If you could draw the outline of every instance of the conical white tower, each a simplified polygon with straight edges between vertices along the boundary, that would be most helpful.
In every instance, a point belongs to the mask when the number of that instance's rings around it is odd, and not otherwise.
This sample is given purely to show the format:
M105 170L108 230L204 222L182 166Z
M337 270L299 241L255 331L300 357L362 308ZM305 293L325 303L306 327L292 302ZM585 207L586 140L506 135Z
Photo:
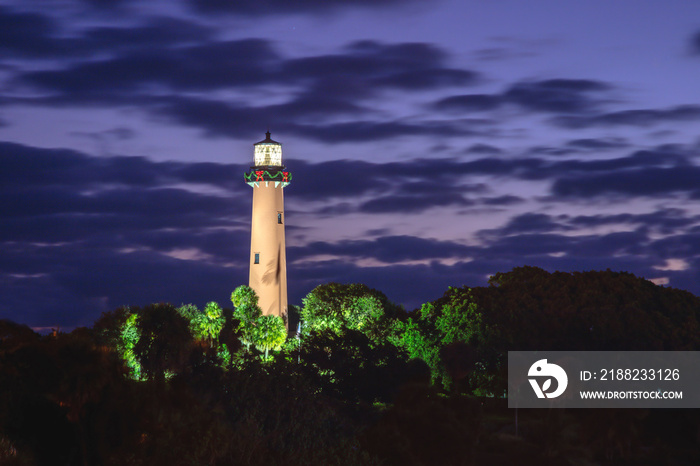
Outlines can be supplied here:
M245 176L246 181L253 189L249 286L258 294L260 306L264 315L276 315L282 317L286 323L287 311L287 289L285 235L285 223L283 189L290 183L292 177L282 164L282 155L281 144L272 140L269 130L264 140L254 144L254 165Z

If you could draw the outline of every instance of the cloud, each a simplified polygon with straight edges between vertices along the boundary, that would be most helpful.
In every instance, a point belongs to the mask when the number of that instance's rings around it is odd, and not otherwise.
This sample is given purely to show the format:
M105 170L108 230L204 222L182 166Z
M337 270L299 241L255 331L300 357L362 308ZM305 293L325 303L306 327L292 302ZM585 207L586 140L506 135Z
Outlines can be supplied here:
M496 271L509 270L514 267L525 264L541 267L551 271L577 271L606 269L619 270L634 270L641 276L658 276L658 271L654 267L665 262L653 252L648 235L643 231L619 232L597 235L572 235L552 233L531 233L513 234L506 236L493 235L495 231L489 230L483 243L475 255L474 264L483 263L492 274Z
M467 194L485 192L485 186L465 184L459 177L444 177L435 171L434 163L440 168L444 166L439 162L423 160L416 160L403 163L377 164L360 161L342 160L312 164L298 160L289 160L289 166L295 169L295 184L290 188L295 198L308 200L331 199L364 199L371 195L372 199L360 201L357 207L345 206L348 211L356 210L364 213L409 212L419 212L434 207L450 205L472 206L475 202L467 198ZM337 207L333 207L333 211L337 211Z
M138 157L92 157L74 151L35 148L3 142L0 148L1 201L6 208L0 213L2 254L0 260L3 279L0 288L5 298L0 306L0 315L32 324L72 326L89 324L102 312L125 304L140 305L167 299L176 303L195 301L201 306L205 300L217 299L224 303L234 285L245 283L249 240L248 222L250 198L235 195L247 188L239 177L244 167L205 163L154 162ZM204 183L224 194L214 195L197 190Z
M527 111L553 113L586 114L598 108L604 103L601 94L611 89L610 85L599 81L580 79L551 79L538 81L524 81L513 84L500 94L471 94L451 96L437 101L432 105L435 110L457 112L491 111L501 107L506 104L515 105Z
M295 13L322 13L343 8L356 7L379 8L411 3L416 0L345 0L341 2L331 2L320 0L299 0L292 2L281 0L268 0L249 2L244 2L224 0L188 0L190 7L198 12L209 14L236 14L254 16L262 16Z
M251 36L270 32L255 25L267 15L297 14L296 19L358 8L386 8L388 15L413 0L361 0L341 2L263 0L258 2L186 1L193 11L142 5L128 0L72 0L39 10L50 2L0 8L0 43L3 116L16 138L26 130L26 120L47 107L58 107L63 115L76 108L108 109L87 126L67 135L85 138L79 143L123 141L133 151L150 146L147 126L109 122L112 114L127 110L166 125L193 128L205 136L256 140L268 125L282 140L313 141L312 153L338 143L353 143L356 150L395 151L397 162L385 162L381 155L363 155L364 160L285 160L295 179L288 189L289 266L290 302L297 304L312 287L332 280L367 283L412 308L441 295L449 285L484 285L488 274L527 264L557 270L618 269L658 278L664 264L688 264L688 270L662 270L670 285L698 290L700 220L689 205L686 210L672 208L700 198L696 149L669 145L633 152L633 130L661 125L645 135L700 119L700 106L692 104L670 107L619 106L612 83L588 79L528 79L485 74L454 61L451 51L433 43L364 41L299 49L296 44ZM250 191L241 176L248 166L222 163L156 162L145 157L91 156L79 151L0 143L0 246L0 315L42 324L88 324L102 312L124 304L140 305L155 301L203 302L215 299L226 305L231 288L246 282L249 247ZM501 39L493 48L476 51L481 59L507 59L523 55L543 45ZM318 240L324 228L340 228L335 217L350 212L359 230L372 230L363 238ZM426 224L426 219L449 209L449 228ZM61 128L54 128L40 144L55 144ZM692 54L700 56L700 34L691 39ZM592 129L576 136L558 134L562 129ZM446 240L464 225L464 240ZM303 212L305 225L294 224L295 212ZM426 228L443 238L419 237ZM587 204L586 216L572 211L579 205ZM591 202L606 206L599 213L590 210ZM632 128L627 140L614 132ZM351 157L337 148L332 157ZM168 12L174 16L143 16Z
M0 148L1 201L6 208L0 213L2 253L0 259L3 299L0 315L32 324L69 326L90 323L102 312L124 304L141 305L157 301L194 302L200 305L213 299L225 305L232 288L247 281L250 197L239 177L244 166L212 163L155 162L139 157L93 157L71 150L41 149L5 142ZM372 239L300 242L288 245L290 301L296 303L316 285L330 281L361 282L380 289L410 309L441 295L448 285L484 286L487 275L525 264L566 271L610 268L655 277L668 259L681 258L689 264L688 270L663 271L672 286L684 283L693 289L694 267L700 254L700 219L681 209L659 209L651 213L579 215L532 212L506 219L500 228L480 231L473 244L374 230ZM550 178L572 173L581 178L650 170L686 169L689 179L698 175L686 165L683 155L665 148L606 161L545 162L537 159L505 161L486 159L464 162L457 159L422 159L380 163L345 160L314 163L288 160L297 181L287 188L297 203L313 200L327 206L339 200L349 203L354 212L393 212L410 214L441 205L510 205L524 200L514 195L493 196L488 184L469 182L471 175L495 174L499 176L530 177L543 172ZM599 228L615 230L620 225L634 226L634 230L601 234L581 234L584 229ZM370 195L380 203L367 204Z
M108 187L123 186L150 188L178 182L189 183L207 182L223 189L237 191L239 184L231 181L248 168L244 165L206 163L154 162L144 157L92 157L76 151L65 149L44 149L6 142L0 142L0 179L4 187L15 186L23 189L34 186L44 189L57 186L70 188L77 191Z
M554 125L571 129L580 129L601 126L607 127L614 126L623 126L646 127L668 122L679 122L700 120L700 105L682 105L665 109L655 109L627 110L600 114L589 116L560 116L552 118L551 121Z
M294 195L327 197L340 196L356 196L372 193L380 186L383 193L392 193L404 196L438 194L449 197L454 194L463 194L474 192L474 186L466 184L469 177L487 175L529 180L540 180L549 179L556 181L570 177L577 179L589 175L616 176L619 171L632 171L636 169L678 167L682 169L690 164L685 153L658 149L635 152L627 156L610 159L549 161L537 157L509 159L488 157L465 161L454 159L416 159L399 162L377 163L349 160L334 161L312 164L299 160L289 161L289 167L296 166L299 176L306 177ZM401 191L394 191L403 185ZM341 178L344 183L336 183Z
M257 136L263 127L274 127L276 132L296 134L323 141L344 140L356 137L360 140L371 140L411 133L414 129L414 125L398 123L385 123L373 128L370 122L356 122L341 124L304 124L299 122L322 115L331 116L335 114L348 115L363 113L363 109L358 105L339 99L323 99L322 96L304 95L288 103L256 107L232 104L223 101L198 98L174 97L153 99L148 110L156 116L183 125L201 129L207 136L252 138Z
M123 6L129 3L133 2L133 0L79 0L79 1L87 4L95 8L102 9L111 9Z
M301 302L301 298L315 287L321 284L330 282L351 283L363 283L385 293L390 300L403 304L407 310L412 310L420 307L422 303L434 300L445 292L447 282L457 286L467 285L474 286L486 284L486 273L491 269L483 269L480 264L469 263L470 268L463 263L447 266L437 263L409 265L385 265L373 267L358 266L350 261L334 260L330 261L314 262L294 266L294 280L290 282L290 302Z
M617 255L631 255L640 257L647 261L651 262L649 255L645 253L649 240L648 234L642 229L632 231L628 231L614 232L602 235L594 235L578 240L575 252L579 255L588 255L598 257L603 257Z
M106 147L106 143L111 140L118 141L125 141L134 139L138 133L133 129L123 126L119 126L114 128L106 130L90 132L84 131L74 131L68 134L72 136L76 136L89 139L101 143Z
M513 216L501 227L494 229L481 230L477 236L486 244L497 244L505 238L511 236L536 235L547 235L557 232L563 234L571 232L579 232L605 226L604 230L610 230L622 226L626 229L633 227L637 228L634 234L645 238L637 244L649 243L648 234L652 232L667 235L673 235L694 226L700 222L700 216L689 215L687 211L675 208L671 208L642 214L631 214L627 213L615 214L577 215L559 214L555 216L541 213L527 213ZM579 250L583 246L599 240L595 238L609 238L603 242L609 243L610 239L620 236L593 235L589 234L585 235L578 234L569 238L571 248L561 250L561 252L575 253L574 244ZM564 239L560 239L558 244L560 248Z
M253 39L221 41L208 38L201 26L174 19L152 18L148 24L132 28L95 28L84 31L81 40L85 47L96 52L62 66L19 72L12 81L16 87L29 86L36 93L14 98L15 103L58 106L126 106L140 109L153 116L183 125L202 129L208 136L231 137L252 137L261 127L274 126L277 130L324 142L373 141L411 135L455 136L486 135L485 127L495 123L488 120L433 120L418 116L399 119L390 117L376 99L385 90L409 92L475 84L479 79L479 74L471 70L451 68L446 65L447 55L441 48L425 43L403 43L389 44L372 41L353 42L334 53L291 58L283 57L269 40ZM286 101L270 103L270 99L256 99L251 96L280 87L289 88ZM203 91L232 90L231 98L203 96Z
M615 270L634 270L636 274L652 278L658 276L658 268L672 261L690 263L700 255L700 244L697 240L700 230L699 217L680 209L668 209L642 214L621 214L582 216L535 214L525 214L512 218L501 227L477 232L482 244L474 247L474 262L484 261L502 265L499 270L507 270L518 263L541 266L550 270L576 271L609 268ZM672 271L671 283L674 287L682 280L687 281L692 272L687 269ZM605 228L609 233L591 234L582 234L587 228ZM634 226L634 231L615 231L621 225Z
M482 204L493 206L505 206L523 203L525 199L519 196L511 195L501 195L503 196L490 197L486 197L479 200Z
M371 258L388 263L394 263L406 261L429 260L452 258L466 258L473 253L473 248L454 242L423 238L405 235L398 236L384 236L371 240L347 240L334 243L324 242L314 242L302 247L290 248L290 254L294 256L305 257L320 255L343 256L358 258Z
M367 213L386 213L390 212L403 213L418 213L434 207L457 206L472 206L477 202L465 195L472 193L482 193L489 190L483 184L465 185L458 178L452 182L441 182L437 183L426 179L421 181L409 180L403 180L399 179L394 180L394 189L391 194L379 196L364 202L359 207L359 211ZM385 185L383 192L391 192L391 186Z
M521 197L510 195L490 196L488 187L482 183L469 183L469 175L491 174L506 175L512 170L514 175L523 167L509 166L507 162L490 165L486 159L465 163L450 159L431 160L419 159L381 164L354 160L340 160L313 164L299 160L288 160L288 166L293 170L295 183L289 189L294 198L309 201L346 199L352 201L341 206L335 204L323 212L406 213L418 213L434 207L486 205L493 206L504 206L524 202Z
M65 55L69 49L63 45L67 42L57 40L58 25L48 16L42 14L18 12L0 5L0 50L5 54L13 57L20 56L32 58L45 57L51 55Z
M504 103L504 99L500 95L477 94L471 94L467 95L461 95L448 97L440 100L434 104L434 109L442 111L462 111L466 112L485 111L493 110L499 107Z
M584 113L592 110L600 104L599 100L593 96L599 93L610 89L609 85L598 81L579 79L551 79L542 81L522 82L512 86L502 95L506 100L529 110L536 111L562 113Z
M135 238L137 234L154 229L192 229L194 224L199 228L242 228L234 219L243 216L249 209L249 202L237 202L234 195L246 189L241 179L240 183L233 182L243 171L243 167L203 163L152 162L140 157L120 157L94 158L73 151L31 148L4 142L0 147L0 177L3 188L0 195L5 206L1 216L4 225L0 237L4 241L32 241L54 243L80 241L85 237L94 238L110 237L118 232L123 235L113 246L125 248L140 244L124 242L126 237ZM228 195L214 195L197 191L197 185L206 184Z
M168 17L148 17L140 24L119 27L103 26L71 30L68 22L60 21L57 12L66 5L60 5L55 9L39 12L26 12L0 6L0 50L5 56L27 59L60 58L83 59L92 57L100 53L131 49L135 50L160 46L170 46L210 38L211 30L194 22ZM125 5L128 1L108 0L98 1L84 1L100 9Z
M17 319L19 309L29 308L21 320L28 323L69 326L90 324L101 312L125 304L140 305L165 299L177 303L194 301L200 305L212 298L226 304L227 294L235 285L245 283L249 238L247 228L249 197L220 197L168 186L206 183L223 189L232 175L226 170L242 168L218 164L156 162L134 157L95 158L73 151L41 149L6 143L2 148L3 204L9 207L2 212L3 228L1 238L3 249L0 265L14 293L0 305L0 315ZM294 271L295 280L289 293L294 302L299 302L320 269L327 273L324 278L374 283L409 305L416 305L440 294L450 270L434 266L395 268L395 276L407 277L421 269L434 274L419 291L397 294L399 284L386 278L387 268L360 269L351 262L365 256L394 265L402 261L464 257L472 248L457 243L406 236L381 236L371 241L320 242L289 248L290 262L325 253L343 256L349 259L322 266L302 262ZM356 165L347 161L301 166L301 172L347 175L347 169L373 168L372 164ZM422 168L399 163L370 174L373 181L392 173L414 174ZM427 191L429 185L413 182L402 191L397 184L397 193ZM351 186L351 192L364 192L368 185ZM464 192L479 193L483 188L470 186ZM345 184L336 180L327 189Z
M483 48L475 51L474 54L477 60L486 61L498 61L509 60L519 58L527 58L536 56L537 53L526 51L521 51L505 47L490 47L488 48Z
M85 47L111 53L109 58L88 58L58 69L33 70L19 76L18 80L44 89L79 97L104 92L144 91L155 85L165 90L207 90L272 84L301 86L304 94L313 95L320 91L344 92L344 100L368 97L380 89L415 90L476 83L478 76L474 71L445 67L446 54L440 48L424 43L384 44L372 41L353 42L334 54L287 59L279 55L270 41L259 39L219 41L207 39L207 31L200 26L174 19L156 18L147 26L130 28L96 28L87 31L81 40Z
M264 84L271 80L270 65L279 58L268 41L257 39L246 39L211 43L179 48L145 47L110 58L85 60L61 69L31 71L19 76L18 80L49 90L60 93L71 99L90 97L100 102L105 94L113 104L113 94L148 90L152 86L160 86L162 90L207 90ZM221 56L226 56L227 60L221 60Z
M595 151L601 151L624 148L630 146L623 138L583 138L567 141L566 146L577 149Z
M211 29L197 23L177 18L161 16L148 18L139 24L119 27L113 26L107 26L91 27L81 32L81 39L89 49L96 51L108 51L112 52L145 49L153 49L161 47L169 47L177 45L187 45L193 43L212 40L213 33Z
M679 193L694 193L698 191L697 179L700 174L700 167L679 166L668 168L654 167L608 173L588 174L575 177L564 176L556 180L552 186L551 193L556 197L574 197L587 198L613 194L640 197L654 197Z
M421 212L429 208L440 206L448 206L452 205L461 206L468 206L474 203L458 193L454 193L449 195L435 194L409 195L394 195L384 196L366 201L360 205L359 210L366 213L380 213L395 212L414 213Z
M289 160L287 163L294 175L294 182L289 189L293 191L295 197L309 201L325 199L356 197L376 191L382 183L377 183L383 174L377 169L377 165L368 162L352 160L338 160L312 164L306 161L298 160Z
M571 250L575 245L577 240L571 237L556 234L546 233L525 233L506 236L499 236L486 243L483 249L481 256L487 258L493 257L506 258L517 257L519 261L530 262L530 258L544 255L558 253ZM494 234L494 230L489 230L479 235Z
M436 68L432 69L413 70L375 79L376 86L410 90L441 88L449 86L472 85L477 79L478 75L474 71L455 69Z
M288 164L299 183L291 188L297 197L311 199L342 198L359 198L371 194L374 198L362 205L363 210L382 212L410 209L422 210L432 205L471 205L475 203L515 203L523 200L512 196L482 199L464 197L475 193L486 194L483 184L473 184L472 177L491 176L528 180L551 180L554 184L551 192L556 196L572 196L580 190L582 195L588 195L592 192L579 187L587 184L588 180L608 180L614 188L616 177L624 178L646 170L671 170L671 172L649 176L672 176L675 171L688 173L683 179L692 180L697 168L690 163L691 155L681 150L669 148L659 148L651 150L637 151L626 156L609 159L552 161L534 157L511 159L488 157L465 161L447 158L437 159L416 159L399 162L379 163L351 160L332 161L312 164L301 160L289 160ZM688 181L687 186L681 183L677 189L692 190L692 182ZM674 178L658 181L674 187ZM411 208L404 205L415 203Z
M695 55L700 55L700 31L699 31L694 34L693 35L690 40L690 45L691 53Z
M291 124L287 127L293 132L302 136L327 143L375 141L403 136L417 136L421 135L446 137L451 136L459 136L466 137L471 136L484 135L483 132L471 130L463 127L457 123L441 121L420 121L416 122L400 121L357 120L349 122L335 123L326 125L304 124Z
M182 125L189 126L202 129L205 135L219 137L242 137L251 138L259 134L260 129L269 125L279 130L284 130L274 113L263 108L254 108L238 105L234 105L218 100L213 100L198 98L176 97L158 99L149 109L154 115Z
M545 146L535 146L528 149L528 153L533 154L555 156L569 155L570 154L578 152L570 148L555 147Z
M686 211L681 209L673 208L642 214L628 214L630 213L605 215L601 214L595 215L581 215L568 218L567 222L572 225L579 227L593 227L624 224L633 225L639 225L645 227L654 227L654 229L660 229L662 233L669 234L681 227L686 227L692 225L698 221L698 217L688 217Z
M418 42L412 43L387 44L367 40L350 43L338 53L290 59L283 62L281 72L286 80L306 80L315 81L341 77L346 80L353 80L363 84L361 88L367 93L377 88L414 89L428 89L453 85L468 85L476 83L479 76L476 72L445 67L446 53L441 49L431 44Z
M682 232L659 239L652 242L649 247L660 257L667 258L680 258L692 262L696 268L700 257L700 232L697 227L684 232ZM689 289L697 289L697 283L689 287Z
M554 221L549 215L536 213L526 213L511 218L505 226L499 230L500 234L524 233L541 232L549 232L559 230L565 230L570 229L561 224Z
M247 267L234 268L220 266L202 261L180 260L152 252L119 253L113 246L89 247L77 245L45 246L14 251L5 249L1 263L4 270L24 269L30 273L4 273L0 286L4 298L0 304L0 316L34 325L59 325L70 328L79 325L90 325L103 312L125 305L142 305L167 299L177 305L192 302L202 307L206 301L215 300L226 307L229 293L235 286L247 282Z
M478 143L471 146L466 150L467 153L480 154L494 155L499 154L503 152L502 150L496 147L486 144L482 144Z

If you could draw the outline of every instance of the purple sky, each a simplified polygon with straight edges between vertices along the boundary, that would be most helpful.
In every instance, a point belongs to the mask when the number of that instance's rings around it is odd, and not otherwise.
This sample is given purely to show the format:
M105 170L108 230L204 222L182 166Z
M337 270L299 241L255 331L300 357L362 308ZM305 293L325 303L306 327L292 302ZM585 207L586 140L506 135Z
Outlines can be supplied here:
M283 159L295 179L285 191L290 302L297 304L315 285L332 281L367 283L410 309L441 296L448 286L483 286L490 274L528 264L552 271L623 270L700 295L700 3L677 0L567 0L403 0L289 1L175 0L143 2L124 0L0 0L0 224L0 316L37 327L89 325L105 310L160 301L202 304L213 299L226 306L233 287L247 283L251 191L241 175L252 162L253 146L268 128L283 145Z

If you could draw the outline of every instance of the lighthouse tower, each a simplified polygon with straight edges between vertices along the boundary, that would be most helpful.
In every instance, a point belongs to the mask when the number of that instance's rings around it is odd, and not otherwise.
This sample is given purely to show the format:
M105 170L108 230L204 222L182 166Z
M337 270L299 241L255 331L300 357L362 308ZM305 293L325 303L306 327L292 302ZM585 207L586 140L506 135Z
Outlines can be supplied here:
M282 155L281 144L272 140L269 130L264 140L254 144L254 165L249 172L244 174L246 182L253 188L250 261L249 266L249 285L257 294L263 315L275 315L287 319L287 287L285 237L285 223L283 190L291 181L291 175L282 164Z

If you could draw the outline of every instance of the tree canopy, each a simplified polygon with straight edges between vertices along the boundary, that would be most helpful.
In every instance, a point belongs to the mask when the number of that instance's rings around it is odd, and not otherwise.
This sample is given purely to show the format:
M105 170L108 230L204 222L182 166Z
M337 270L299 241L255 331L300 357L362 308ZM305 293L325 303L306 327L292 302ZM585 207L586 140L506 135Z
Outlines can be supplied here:
M289 339L282 319L261 314L254 290L241 286L232 293L233 310L209 301L201 310L192 304L176 307L166 303L121 308L103 314L92 328L41 336L24 326L0 320L0 461L4 464L358 464L520 464L525 457L529 464L697 464L700 458L697 436L700 418L691 410L607 410L603 413L580 410L532 410L520 414L520 434L514 427L513 413L505 407L505 356L509 350L699 350L700 298L683 291L662 287L627 273L610 272L551 273L531 266L492 276L489 286L450 288L439 298L407 313L391 303L382 293L360 284L344 285L333 283L317 287L304 299L305 332Z
M279 316L263 315L258 303L258 297L254 290L248 286L243 285L236 288L230 297L235 309L233 314L239 321L239 330L241 334L241 340L248 348L253 345L265 353L266 358L270 349L279 350L286 340L287 330L283 320Z
M382 292L370 288L363 284L349 284L330 283L316 286L303 300L303 306L300 312L302 321L306 332L314 331L321 332L328 330L338 334L347 329L361 331L376 341L387 335L388 329L400 311L398 306L390 302Z

